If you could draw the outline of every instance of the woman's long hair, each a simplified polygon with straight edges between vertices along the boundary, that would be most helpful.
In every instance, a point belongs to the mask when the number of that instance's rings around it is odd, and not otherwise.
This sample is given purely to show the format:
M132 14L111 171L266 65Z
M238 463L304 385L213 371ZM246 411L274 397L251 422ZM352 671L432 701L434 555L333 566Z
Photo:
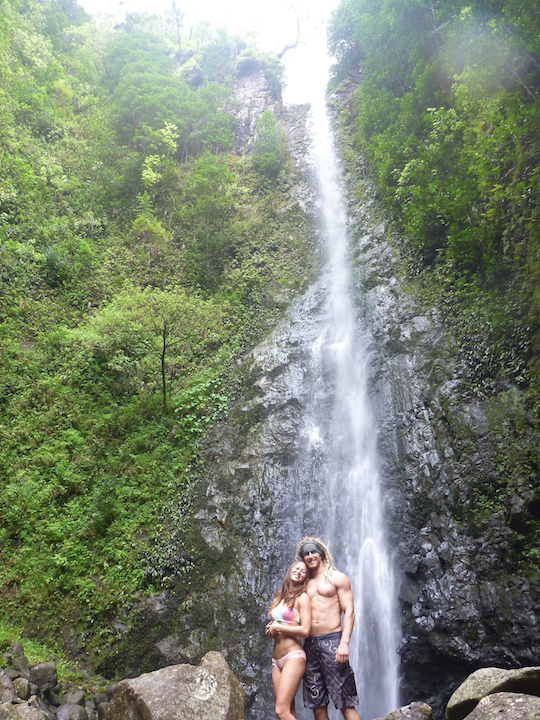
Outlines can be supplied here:
M309 579L309 569L306 567L307 574L305 580L299 584L293 584L291 577L293 570L299 562L304 562L301 558L290 565L283 579L282 587L277 590L269 610L271 610L282 602L288 607L293 607L296 600L300 595L306 591L307 586Z
M303 544L309 541L315 542L323 550L322 559L322 563L324 571L324 578L330 583L333 572L337 570L334 564L333 558L329 550L319 538L311 537L304 537L299 544L297 550L298 559L303 561L303 557L301 554Z

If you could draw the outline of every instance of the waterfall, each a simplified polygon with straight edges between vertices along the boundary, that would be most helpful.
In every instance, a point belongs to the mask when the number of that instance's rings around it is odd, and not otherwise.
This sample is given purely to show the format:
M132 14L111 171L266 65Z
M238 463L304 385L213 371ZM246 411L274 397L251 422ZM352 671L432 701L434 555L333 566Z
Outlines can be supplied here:
M337 568L346 573L351 581L355 600L355 625L350 646L350 660L356 675L359 698L359 710L362 720L379 718L398 707L398 654L399 632L392 564L385 536L384 510L377 453L377 432L368 397L370 335L358 320L353 289L346 214L332 132L324 96L327 63L319 45L317 69L311 76L319 80L311 85L311 132L313 164L318 185L323 243L326 258L322 281L325 300L319 335L310 348L309 363L310 400L304 414L303 455L298 469L313 486L306 501L303 529L306 533L320 536L332 550ZM311 711L299 710L299 719L312 717ZM342 716L334 709L331 718Z
M377 435L367 393L369 372L369 335L358 322L351 284L352 275L345 208L340 185L340 174L333 146L332 132L324 101L322 97L312 102L312 148L321 204L322 234L325 242L326 264L323 280L327 298L322 333L313 344L311 351L312 401L305 420L306 451L317 459L309 471L317 478L318 495L308 527L326 542L333 553L337 568L348 575L353 588L356 620L350 647L351 663L355 671L359 696L359 710L362 720L370 720L383 716L398 706L397 677L398 658L396 650L399 639L392 565L386 543L376 441ZM326 385L334 389L330 397Z
M332 551L336 566L350 578L355 600L355 625L350 644L350 660L356 676L361 720L380 718L398 707L398 647L400 636L391 554L386 541L383 487L377 453L377 428L370 405L369 386L371 336L363 317L361 283L351 258L341 177L324 95L329 60L322 45L324 38L321 34L297 61L297 85L303 93L293 99L311 103L311 149L309 163L317 179L321 248L325 260L320 277L290 309L283 324L255 351L254 358L259 374L258 387L264 395L256 401L276 411L264 436L271 447L280 433L275 430L280 417L288 439L293 426L299 429L290 463L283 463L283 451L275 454L276 463L265 465L264 478L272 493L272 521L268 528L268 547L264 557L272 590L277 587L302 535L318 535ZM268 662L259 695L248 716L254 720L274 718ZM298 720L313 720L313 711L303 708L301 687L296 702ZM333 720L343 717L330 703L329 716Z

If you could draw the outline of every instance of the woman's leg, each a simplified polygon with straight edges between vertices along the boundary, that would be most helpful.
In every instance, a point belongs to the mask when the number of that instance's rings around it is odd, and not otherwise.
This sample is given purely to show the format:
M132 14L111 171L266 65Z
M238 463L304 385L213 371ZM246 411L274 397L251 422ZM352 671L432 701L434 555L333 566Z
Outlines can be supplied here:
M274 693L274 694L277 699L280 678L281 676L281 670L275 666L273 664L272 666L272 678Z
M295 720L296 716L294 709L294 701L295 695L301 680L305 672L305 659L301 658L292 658L286 662L276 683L274 679L274 667L273 674L274 687L276 696L276 714L280 720Z
M279 684L281 676L281 670L274 666L272 668L272 678L274 690L275 697L278 697L279 688ZM294 700L294 696L291 705L290 712L292 717L296 719L296 714Z

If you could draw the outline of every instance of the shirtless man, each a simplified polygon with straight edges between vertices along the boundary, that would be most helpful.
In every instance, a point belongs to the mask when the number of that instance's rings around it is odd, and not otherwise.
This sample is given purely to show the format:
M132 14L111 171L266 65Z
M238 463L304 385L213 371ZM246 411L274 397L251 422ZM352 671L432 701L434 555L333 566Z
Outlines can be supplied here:
M346 720L361 720L354 706L357 704L357 691L353 672L349 664L349 642L354 623L354 603L350 580L334 567L332 556L320 539L305 537L298 547L298 557L305 561L311 576L307 586L307 593L311 600L312 612L311 631L303 646L307 656L303 688L304 706L313 709L315 720L328 720L329 695ZM343 624L341 618L343 612Z

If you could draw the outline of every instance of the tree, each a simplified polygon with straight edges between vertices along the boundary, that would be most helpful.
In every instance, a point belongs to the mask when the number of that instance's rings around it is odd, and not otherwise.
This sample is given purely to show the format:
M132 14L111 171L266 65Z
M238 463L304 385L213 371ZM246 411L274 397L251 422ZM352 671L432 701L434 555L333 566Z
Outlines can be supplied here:
M188 263L188 272L195 283L203 289L212 290L217 286L227 256L232 249L229 242L228 222L233 210L233 199L231 189L233 177L224 159L206 152L194 162L184 182L183 195L184 203L176 215L181 224L181 232L186 241L186 255Z
M275 180L285 165L289 156L287 142L283 129L277 125L273 113L269 110L265 110L258 119L255 125L256 137L253 148L253 165L262 175L271 180Z
M106 308L90 318L86 327L71 331L69 338L81 347L78 357L78 372L84 374L96 359L103 368L114 376L121 376L122 391L134 392L133 382L151 384L157 380L161 391L163 409L166 413L174 379L188 371L210 346L220 344L223 327L220 310L213 303L188 294L182 289L167 290L127 287Z

